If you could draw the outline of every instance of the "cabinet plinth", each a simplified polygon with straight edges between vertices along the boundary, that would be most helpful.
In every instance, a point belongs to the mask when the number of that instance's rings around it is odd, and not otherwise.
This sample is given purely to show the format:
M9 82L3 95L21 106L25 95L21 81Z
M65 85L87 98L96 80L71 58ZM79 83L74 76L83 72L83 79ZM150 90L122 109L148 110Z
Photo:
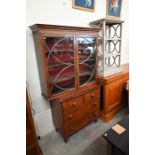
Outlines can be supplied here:
M129 68L128 70L129 65L127 64L125 64L121 66L123 69L124 70L120 73L114 74L110 76L104 77L106 78L98 77L98 81L102 86L102 102L100 116L101 114L101 119L106 122L110 120L115 114L118 111L124 106L126 105L128 98L127 100L126 83L129 79Z

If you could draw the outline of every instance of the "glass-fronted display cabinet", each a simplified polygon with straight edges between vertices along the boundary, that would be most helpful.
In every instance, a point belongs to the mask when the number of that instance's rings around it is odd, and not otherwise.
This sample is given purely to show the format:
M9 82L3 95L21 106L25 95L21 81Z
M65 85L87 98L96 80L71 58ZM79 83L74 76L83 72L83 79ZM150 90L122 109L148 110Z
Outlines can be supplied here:
M45 43L44 43L46 50L46 59L48 67L49 80L50 84L51 92L53 94L62 93L60 92L66 91L79 85L83 85L87 83L95 80L96 70L96 38L94 37L80 37L76 38L77 42L78 42L77 51L74 49L74 37L72 36L61 36L57 37L45 37L44 39ZM76 66L76 62L79 66L77 67L79 71L77 72ZM78 80L77 78L78 83L75 78L77 73Z
M35 44L39 69L40 78L42 90L43 94L49 98L56 95L61 94L70 90L76 89L89 83L95 82L96 78L97 56L97 39L99 30L97 29L88 28L68 27L59 26L45 25L38 24L30 27L33 33ZM39 35L35 31L40 32Z

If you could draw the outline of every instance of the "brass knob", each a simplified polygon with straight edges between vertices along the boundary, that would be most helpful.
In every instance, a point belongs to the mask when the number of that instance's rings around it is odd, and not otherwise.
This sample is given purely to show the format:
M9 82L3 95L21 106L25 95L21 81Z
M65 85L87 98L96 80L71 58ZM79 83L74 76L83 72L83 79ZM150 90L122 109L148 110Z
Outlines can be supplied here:
M96 106L97 106L97 105L96 101L93 105Z
M91 94L91 98L94 98L95 96L95 94Z
M69 120L71 120L73 116L71 115L69 115L68 119L69 117Z
M72 105L72 107L75 107L77 105L76 102L73 102Z

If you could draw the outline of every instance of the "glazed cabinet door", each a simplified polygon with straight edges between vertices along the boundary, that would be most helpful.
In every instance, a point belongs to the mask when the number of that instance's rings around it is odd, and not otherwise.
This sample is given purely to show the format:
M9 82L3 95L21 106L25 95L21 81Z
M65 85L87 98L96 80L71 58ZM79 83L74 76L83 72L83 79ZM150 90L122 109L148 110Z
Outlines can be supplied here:
M80 86L90 82L93 81L95 81L96 77L96 39L97 41L96 37L88 37L82 36L84 37L77 37L78 49L78 58L79 74L79 84Z
M75 87L75 61L74 42L74 36L65 36L61 35L63 36L51 36L45 37L44 42L45 47L46 51L46 59L48 67L48 73L49 79L48 79L50 84L51 94L54 95L68 90Z

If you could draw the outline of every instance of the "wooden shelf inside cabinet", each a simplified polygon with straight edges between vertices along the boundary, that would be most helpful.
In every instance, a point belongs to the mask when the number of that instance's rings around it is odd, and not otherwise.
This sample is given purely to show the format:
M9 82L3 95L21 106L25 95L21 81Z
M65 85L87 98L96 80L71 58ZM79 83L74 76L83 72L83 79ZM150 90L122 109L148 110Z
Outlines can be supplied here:
M70 80L75 78L75 75L73 74L69 74L67 75L62 77L57 80L56 79L56 83L64 82L65 81ZM84 76L91 75L91 72L84 72L79 74L80 77ZM52 80L51 79L51 81L52 81Z
M56 79L56 83L64 82L65 81L69 80L74 79L75 76L73 74L71 75L67 75L69 76L62 77L57 80ZM51 81L53 81L52 79Z
M91 72L83 72L85 73L80 73L80 78L82 76L91 75Z
M64 56L58 55L60 56L53 56L53 58L51 54L51 56L46 58L49 59L47 61L48 65L53 65L58 64L58 63L63 65L72 64L74 61L74 56L70 55L65 55L67 56L62 55Z
M53 54L62 52L63 53L70 52L74 52L74 50L72 49L57 49L55 50L48 51L45 53L49 54L47 53L52 53Z
M106 122L110 120L115 114L116 113L124 106L128 103L128 95L126 90L126 86L127 82L129 79L129 64L125 64L121 66L123 68L122 72L114 74L110 76L104 77L98 77L98 83L102 85L102 92L101 96L102 100L101 107L102 107L100 112L101 118L102 120Z

